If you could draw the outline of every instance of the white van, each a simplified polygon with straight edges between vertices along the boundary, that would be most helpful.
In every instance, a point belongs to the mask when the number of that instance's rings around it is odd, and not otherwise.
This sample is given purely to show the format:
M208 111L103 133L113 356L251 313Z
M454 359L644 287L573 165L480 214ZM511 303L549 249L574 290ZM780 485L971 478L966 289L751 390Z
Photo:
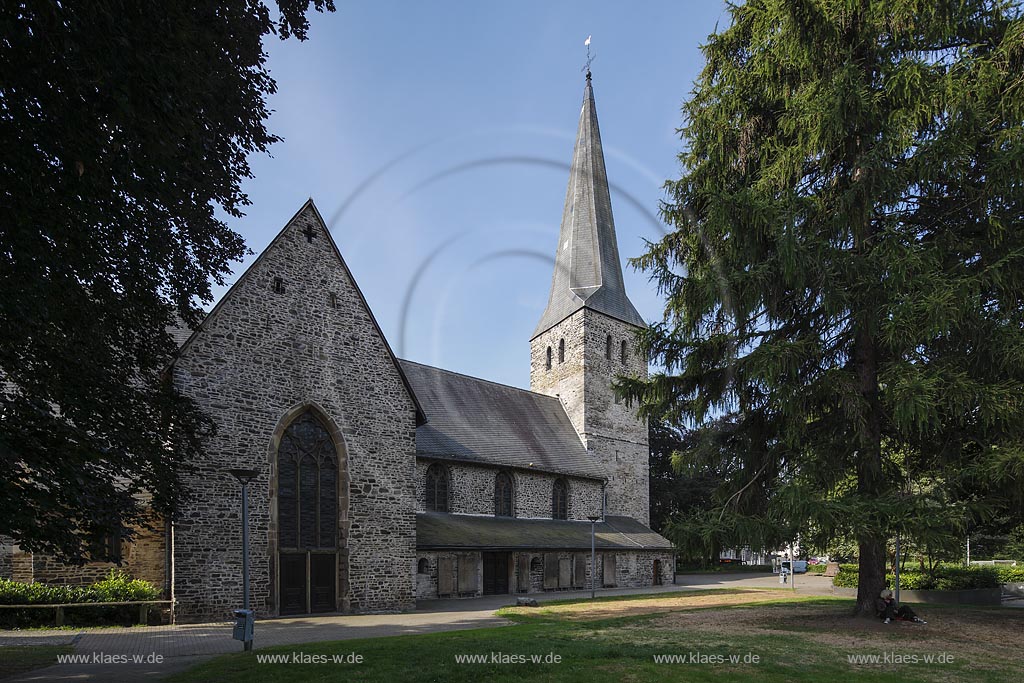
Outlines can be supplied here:
M781 570L787 573L793 572L798 573L806 573L808 564L807 561L801 560L794 561L792 571L790 567L790 561L786 560L781 562Z

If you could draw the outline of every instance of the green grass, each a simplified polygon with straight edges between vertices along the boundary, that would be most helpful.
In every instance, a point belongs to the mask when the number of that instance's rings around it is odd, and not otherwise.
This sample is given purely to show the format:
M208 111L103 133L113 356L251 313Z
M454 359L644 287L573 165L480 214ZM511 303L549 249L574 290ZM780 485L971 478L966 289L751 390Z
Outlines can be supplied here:
M957 657L953 664L853 665L845 655L876 651L921 652L951 647L949 641L934 645L910 640L934 631L915 630L911 624L902 629L882 630L875 624L843 618L853 601L825 597L753 598L749 603L708 608L723 613L706 615L718 626L687 625L687 613L704 612L670 607L664 612L593 618L558 608L574 602L545 603L541 608L526 611L502 610L514 623L510 626L441 633L284 646L218 657L168 680L179 683L199 681L285 681L289 683L352 679L362 681L453 682L543 680L587 683L678 680L695 681L752 680L782 683L805 683L833 680L896 683L961 680L995 683L1017 678L1020 657L993 658L987 649L992 643L955 642ZM257 655L288 655L296 653L311 659L359 654L363 663L259 663ZM481 655L490 659L493 654L525 656L527 663L457 663L457 655ZM1005 614L1016 610L989 610L982 618L1008 618L1006 638L1019 631L1024 614ZM697 653L704 663L656 664L654 655ZM654 596L625 596L599 599L597 604L680 597L681 592ZM827 619L792 622L785 619L798 607L813 615L819 610ZM841 632L835 642L818 642L809 634L833 629ZM754 617L764 628L755 629L735 627L742 617ZM742 663L746 656L758 656L758 663ZM711 595L710 590L685 595ZM739 656L740 663L730 663L728 658ZM927 616L941 618L941 609ZM723 663L706 663L721 656ZM544 662L557 655L559 662Z
M70 646L42 646L22 646L0 647L0 679L8 678L17 674L52 665L57 663L57 655L71 653L74 649Z

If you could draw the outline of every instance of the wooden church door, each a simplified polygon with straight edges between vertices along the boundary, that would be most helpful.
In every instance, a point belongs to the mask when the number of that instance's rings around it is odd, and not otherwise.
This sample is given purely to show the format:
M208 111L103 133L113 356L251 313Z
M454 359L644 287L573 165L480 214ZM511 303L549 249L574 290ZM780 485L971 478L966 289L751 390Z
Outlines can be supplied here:
M290 424L282 436L277 457L278 483L277 508L280 615L336 611L338 578L338 522L339 481L337 452L329 433L312 412L306 411Z

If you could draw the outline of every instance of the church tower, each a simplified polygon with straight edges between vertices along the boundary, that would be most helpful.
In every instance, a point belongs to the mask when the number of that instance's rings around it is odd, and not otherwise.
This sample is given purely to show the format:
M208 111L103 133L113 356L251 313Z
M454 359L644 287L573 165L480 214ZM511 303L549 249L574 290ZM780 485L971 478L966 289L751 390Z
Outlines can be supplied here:
M603 464L607 472L606 514L629 516L645 524L649 523L649 452L647 423L638 419L634 411L616 399L610 385L617 375L647 376L647 360L636 353L634 335L645 323L625 294L591 78L588 70L556 255L549 301L531 340L531 391L559 397L589 453Z

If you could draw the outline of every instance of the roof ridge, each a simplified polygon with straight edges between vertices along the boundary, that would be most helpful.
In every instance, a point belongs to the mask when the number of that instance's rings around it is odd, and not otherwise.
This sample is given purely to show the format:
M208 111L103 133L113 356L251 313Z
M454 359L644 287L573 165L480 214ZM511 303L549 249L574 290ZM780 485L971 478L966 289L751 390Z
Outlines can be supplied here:
M406 359L399 358L399 362L416 365L452 375L490 384L500 387L529 394L533 396L556 401L561 402L558 397L552 396L510 385L505 384L484 378L474 376L459 372Z

